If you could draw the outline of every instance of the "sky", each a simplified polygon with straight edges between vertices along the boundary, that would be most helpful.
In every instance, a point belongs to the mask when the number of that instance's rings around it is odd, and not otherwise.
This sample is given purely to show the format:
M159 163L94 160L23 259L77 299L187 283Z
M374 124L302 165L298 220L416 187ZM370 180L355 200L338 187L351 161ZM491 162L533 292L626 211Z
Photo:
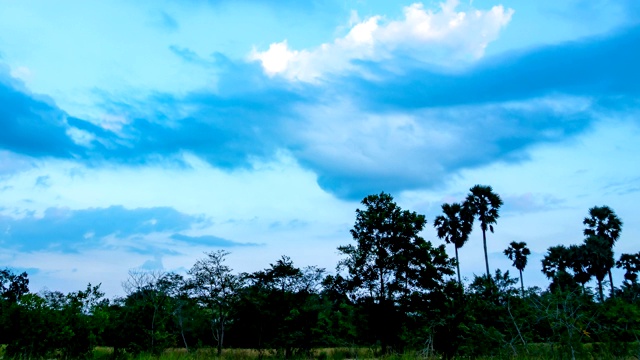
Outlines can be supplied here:
M390 193L401 207L427 216L423 238L441 245L432 224L443 203L462 202L473 184L491 185L504 201L494 233L487 236L490 268L518 274L502 251L513 241L525 241L533 253L524 272L525 285L546 287L540 262L549 246L579 244L589 207L609 205L624 223L615 254L639 252L640 147L640 3L635 0L500 1L278 0L184 0L99 1L63 0L53 2L0 0L0 267L29 272L31 290L75 291L98 282L109 297L123 295L122 283L131 269L173 271L184 274L206 251L229 250L228 263L236 272L260 271L287 254L298 267L316 265L332 273L341 257L336 247L353 243L350 233L360 201L369 194ZM461 273L468 281L485 272L481 231L477 225L460 254ZM623 281L618 270L613 282Z

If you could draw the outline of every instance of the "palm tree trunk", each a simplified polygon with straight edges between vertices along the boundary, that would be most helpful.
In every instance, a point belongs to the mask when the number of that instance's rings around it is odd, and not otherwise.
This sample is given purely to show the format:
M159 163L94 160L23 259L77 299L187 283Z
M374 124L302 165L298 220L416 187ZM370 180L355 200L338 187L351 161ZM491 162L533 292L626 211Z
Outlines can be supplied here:
M487 277L490 281L491 279L491 277L489 269L488 255L487 251L486 236L486 231L483 226L482 230L483 236L484 255L485 257L486 269Z
M462 287L460 271L459 262L458 251L458 247L454 245L456 258L457 272L459 285Z
M522 292L522 296L524 299L524 295L525 296L523 283L522 270L519 269L520 275L521 288Z
M603 290L602 285L602 281L598 279L597 278L599 289L600 302L604 302Z
M608 272L608 273L611 289L611 298L614 298L614 291L615 289L613 284L612 273L610 268Z

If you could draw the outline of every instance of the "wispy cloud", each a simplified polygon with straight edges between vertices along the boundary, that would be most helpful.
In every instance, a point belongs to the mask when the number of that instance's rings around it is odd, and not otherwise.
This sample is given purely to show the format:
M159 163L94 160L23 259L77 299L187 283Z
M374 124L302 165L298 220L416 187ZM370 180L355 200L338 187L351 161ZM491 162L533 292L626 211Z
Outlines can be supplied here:
M254 246L259 246L262 244L252 243L245 243L237 242L230 240L210 235L192 236L185 235L181 234L174 234L170 236L171 239L183 242L192 245L196 244L201 245L205 245L209 247L222 247L227 248L231 247Z
M9 216L0 216L0 242L5 247L23 251L49 250L70 251L77 251L81 249L100 247L104 244L104 239L111 236L122 239L149 234L187 230L198 224L204 224L207 220L203 217L184 214L167 207L128 209L121 206L113 206L106 208L96 208L77 210L73 210L66 208L48 208L41 217L32 213L20 218L16 218Z

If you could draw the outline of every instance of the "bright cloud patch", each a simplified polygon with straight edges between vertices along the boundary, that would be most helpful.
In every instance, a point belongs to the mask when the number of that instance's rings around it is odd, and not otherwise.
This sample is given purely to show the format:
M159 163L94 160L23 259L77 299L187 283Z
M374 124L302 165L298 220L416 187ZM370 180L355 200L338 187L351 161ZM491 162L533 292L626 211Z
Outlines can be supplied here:
M280 75L292 80L309 81L317 80L327 73L339 73L343 71L356 69L355 61L378 61L391 58L396 55L408 56L418 61L440 65L482 57L487 45L497 37L501 29L508 24L514 11L497 5L486 11L471 9L467 11L457 11L459 1L450 0L440 4L440 11L425 9L423 4L416 3L404 8L404 19L395 21L386 21L382 16L373 16L356 23L344 37L336 39L333 43L326 43L312 50L291 50L286 41L271 44L268 50L260 52L254 49L249 56L251 60L260 61L264 70L269 76Z

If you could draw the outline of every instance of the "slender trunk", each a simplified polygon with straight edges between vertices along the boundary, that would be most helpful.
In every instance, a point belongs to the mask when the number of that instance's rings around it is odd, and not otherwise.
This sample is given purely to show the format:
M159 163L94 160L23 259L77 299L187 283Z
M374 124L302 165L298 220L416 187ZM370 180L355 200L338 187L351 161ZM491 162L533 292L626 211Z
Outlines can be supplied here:
M151 330L151 351L153 352L155 351L154 347L155 343L154 341L155 337L155 320L157 311L157 307L154 306L154 309L152 317Z
M459 285L462 287L461 277L460 272L459 260L458 253L458 247L454 245L456 258L457 272Z
M523 283L522 270L519 269L520 275L521 288L522 292L522 296L524 299L525 295Z
M602 280L598 279L597 278L599 290L600 301L603 302L604 302L603 289L602 284Z
M486 239L486 229L482 228L483 238L484 254L485 258L486 268L487 277L490 281L491 279L491 277L489 267L488 257Z
M188 346L184 332L184 323L183 325L184 320L182 314L182 306L180 306L180 312L177 317L178 317L178 322L182 339L186 350L189 352L189 350Z
M382 311L382 317L386 320L388 315L386 305L386 300L384 278L384 274L382 269L380 269L380 275L379 273L380 281L380 294L379 305ZM381 346L383 354L386 354L387 350L386 330L383 325L379 326Z
M610 268L608 272L608 273L611 289L611 298L614 298L615 294L614 291L615 289L613 284L612 273Z
M222 353L223 344L224 340L224 335L225 317L226 316L223 315L219 316L218 335L217 353L218 357L220 357Z

